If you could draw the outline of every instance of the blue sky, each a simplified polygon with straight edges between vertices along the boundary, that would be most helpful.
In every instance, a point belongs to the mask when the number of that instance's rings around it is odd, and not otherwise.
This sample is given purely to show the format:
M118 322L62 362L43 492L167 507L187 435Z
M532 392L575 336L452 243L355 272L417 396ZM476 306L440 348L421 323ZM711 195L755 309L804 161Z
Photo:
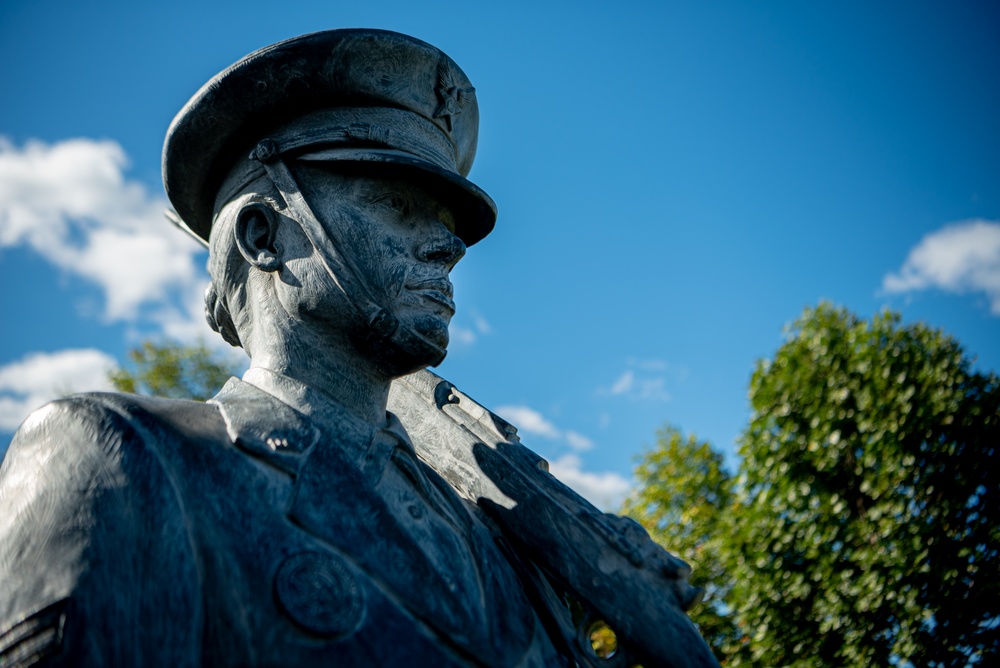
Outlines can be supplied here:
M458 304L450 355L437 371L520 426L524 442L552 461L556 472L603 505L624 493L636 455L668 421L730 453L748 415L746 389L755 361L774 353L787 323L824 298L867 317L886 306L955 335L984 369L1000 370L1000 11L993 3L502 2L71 3L7 0L0 10L0 265L10 282L0 297L6 322L0 330L0 450L28 410L63 391L104 388L103 370L144 336L215 337L199 318L205 256L166 224L158 161L170 119L205 80L251 50L297 34L328 28L367 26L403 31L435 44L457 60L477 87L482 119L478 158L471 177L496 199L501 214L495 233L471 250L454 272Z

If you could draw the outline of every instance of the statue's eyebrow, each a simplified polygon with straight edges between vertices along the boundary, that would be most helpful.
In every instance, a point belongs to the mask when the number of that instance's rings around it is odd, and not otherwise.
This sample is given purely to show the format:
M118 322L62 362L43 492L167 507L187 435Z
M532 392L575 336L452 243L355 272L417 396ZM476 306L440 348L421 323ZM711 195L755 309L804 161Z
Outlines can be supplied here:
M369 203L378 203L388 199L398 198L404 202L409 206L409 198L403 190L393 188L389 189L384 188L380 188L372 192L365 193L366 198Z
M400 208L400 211L403 216L408 216L413 208L413 199L412 195L402 188L387 187L382 187L365 193L365 199L369 205L379 204L390 200L388 203L396 208Z

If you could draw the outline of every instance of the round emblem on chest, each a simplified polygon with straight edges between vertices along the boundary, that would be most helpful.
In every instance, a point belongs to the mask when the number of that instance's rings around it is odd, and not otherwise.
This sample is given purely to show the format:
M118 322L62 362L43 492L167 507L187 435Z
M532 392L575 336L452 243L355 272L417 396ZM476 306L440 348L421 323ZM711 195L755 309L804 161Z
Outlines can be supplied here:
M287 557L278 569L274 583L275 596L282 610L295 624L311 634L323 637L331 637L348 635L358 628L364 613L364 594L355 578L341 558L331 553L310 551L297 553Z

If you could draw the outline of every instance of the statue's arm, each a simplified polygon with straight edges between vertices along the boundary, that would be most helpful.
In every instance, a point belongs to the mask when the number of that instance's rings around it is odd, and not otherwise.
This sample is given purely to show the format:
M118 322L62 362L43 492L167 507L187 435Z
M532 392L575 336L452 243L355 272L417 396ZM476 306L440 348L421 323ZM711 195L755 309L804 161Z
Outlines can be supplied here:
M169 473L157 455L156 441L127 414L113 409L100 399L83 395L51 403L29 417L15 436L0 469L0 666L60 665L188 665L197 662L200 626L197 570L182 507Z
M547 463L519 442L516 429L433 373L424 370L394 381L388 408L400 418L420 455L463 496L479 505L491 516L521 553L564 586L580 602L587 605L614 628L620 640L645 665L660 665L675 668L710 668L719 664L684 612L700 598L700 591L688 583L689 566L653 542L642 527L630 519L604 514L548 473Z

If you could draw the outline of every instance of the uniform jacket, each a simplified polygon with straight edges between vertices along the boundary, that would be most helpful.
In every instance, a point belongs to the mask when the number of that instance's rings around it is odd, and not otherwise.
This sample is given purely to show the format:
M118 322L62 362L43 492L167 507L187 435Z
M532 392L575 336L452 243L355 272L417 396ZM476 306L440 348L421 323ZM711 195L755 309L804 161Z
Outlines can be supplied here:
M491 522L416 457L403 429L390 413L385 429L376 430L354 419L311 389L266 373L253 384L235 378L209 403L108 394L84 394L54 402L34 413L19 430L0 469L0 665L318 665L535 666L568 664L532 604L525 568L509 550Z

